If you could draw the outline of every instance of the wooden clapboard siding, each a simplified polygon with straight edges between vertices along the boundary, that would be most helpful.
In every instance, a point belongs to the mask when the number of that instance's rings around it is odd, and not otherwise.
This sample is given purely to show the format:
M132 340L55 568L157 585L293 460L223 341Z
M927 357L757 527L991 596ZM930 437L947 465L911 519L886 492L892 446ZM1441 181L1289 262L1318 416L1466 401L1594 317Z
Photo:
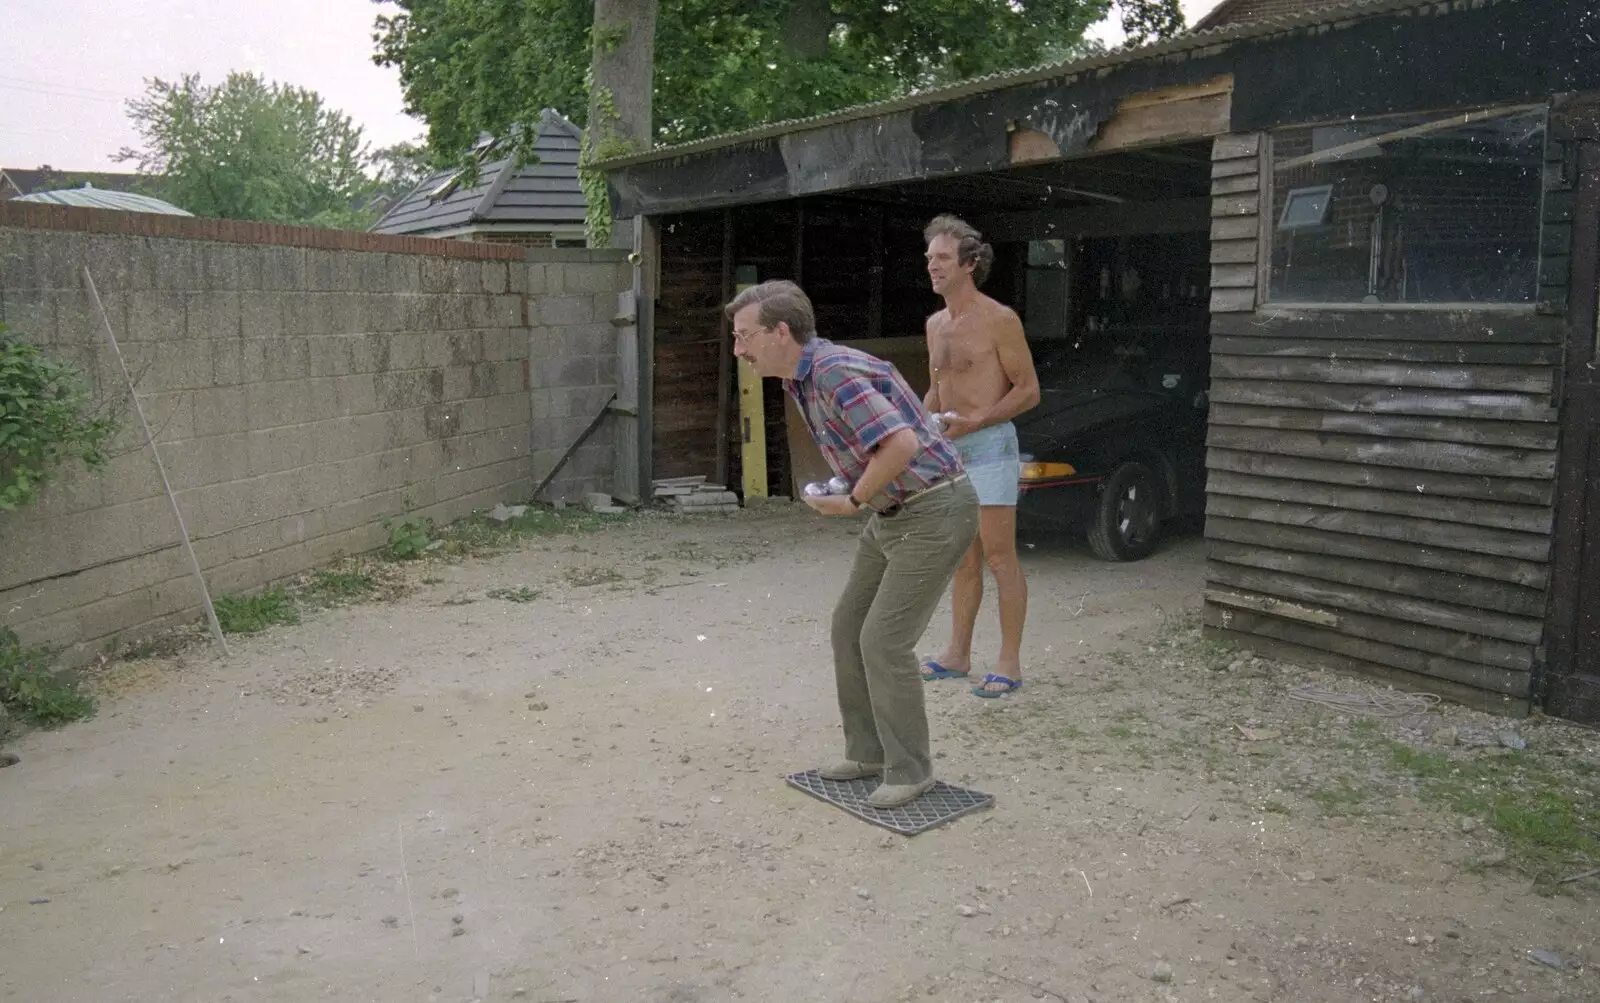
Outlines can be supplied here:
M1532 309L1491 308L1478 311L1276 309L1265 299L1266 246L1259 211L1271 198L1260 178L1271 144L1265 137L1222 137L1213 146L1211 401L1207 467L1207 626L1259 652L1379 675L1399 684L1498 709L1527 710L1548 601L1557 452L1561 319Z
M1255 135L1220 136L1213 141L1212 198L1211 310L1214 314L1249 312L1256 306L1260 272L1260 161L1264 152L1262 137Z

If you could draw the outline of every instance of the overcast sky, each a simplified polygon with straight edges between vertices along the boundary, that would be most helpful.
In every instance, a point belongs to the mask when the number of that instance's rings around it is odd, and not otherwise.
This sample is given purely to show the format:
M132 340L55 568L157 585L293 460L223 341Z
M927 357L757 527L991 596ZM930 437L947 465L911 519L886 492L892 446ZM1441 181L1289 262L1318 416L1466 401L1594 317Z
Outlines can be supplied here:
M139 141L126 119L123 101L141 94L147 76L173 80L185 73L199 73L205 83L219 83L230 70L254 71L272 80L313 89L330 105L350 115L375 147L420 137L424 126L403 114L397 73L372 64L372 22L382 8L371 0L3 0L0 37L0 167L32 168L47 164L62 170L131 170L111 159L118 150ZM1214 7L1217 0L1182 0L1190 23ZM1105 24L1091 33L1115 45L1121 34Z

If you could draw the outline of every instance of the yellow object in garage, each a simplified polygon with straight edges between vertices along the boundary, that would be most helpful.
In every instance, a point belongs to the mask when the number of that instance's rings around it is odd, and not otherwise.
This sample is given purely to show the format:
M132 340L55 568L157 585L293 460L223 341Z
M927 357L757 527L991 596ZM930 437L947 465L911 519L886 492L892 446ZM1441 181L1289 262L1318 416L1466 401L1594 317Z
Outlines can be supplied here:
M767 444L765 421L763 382L748 362L741 359L737 361L738 373L742 484L744 497L768 497ZM735 288L736 293L754 285L754 269L746 266Z
M741 466L744 497L766 497L768 493L767 446L762 380L747 361L739 359L738 366L739 406L741 434Z

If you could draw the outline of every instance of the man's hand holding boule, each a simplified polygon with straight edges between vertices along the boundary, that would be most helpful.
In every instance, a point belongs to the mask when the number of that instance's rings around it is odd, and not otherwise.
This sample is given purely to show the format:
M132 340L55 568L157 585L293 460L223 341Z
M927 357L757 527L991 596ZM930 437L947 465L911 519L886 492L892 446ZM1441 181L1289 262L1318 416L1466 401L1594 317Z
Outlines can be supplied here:
M969 417L962 415L958 415L945 420L944 429L947 437L953 440L961 438L977 431L984 426L981 418Z
M818 497L809 497L804 500L815 511L824 516L850 516L855 514L860 510L852 501L848 495L830 495Z

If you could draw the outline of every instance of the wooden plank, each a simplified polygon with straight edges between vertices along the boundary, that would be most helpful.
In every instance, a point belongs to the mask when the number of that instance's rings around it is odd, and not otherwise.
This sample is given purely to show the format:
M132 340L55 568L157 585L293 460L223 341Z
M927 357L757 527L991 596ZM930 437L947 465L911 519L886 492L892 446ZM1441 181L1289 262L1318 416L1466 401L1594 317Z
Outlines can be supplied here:
M1304 480L1265 477L1225 470L1208 470L1206 489L1210 493L1293 503L1322 505L1340 509L1408 516L1548 536L1553 529L1553 512L1550 506L1518 505L1471 499L1441 497L1413 490L1386 490L1335 485Z
M1532 450L1555 450L1558 428L1552 423L1479 420L1448 417L1393 416L1356 412L1254 406L1214 402L1210 410L1210 424L1243 427L1329 432L1390 438L1477 445L1489 445Z
M1346 611L1336 613L1339 618L1339 632L1346 635L1425 652L1474 664L1480 664L1515 672L1531 672L1533 661L1533 648L1528 645L1481 637L1396 620L1391 618Z
M1398 563L1513 584L1537 590L1546 588L1550 579L1549 565L1514 559L1471 554L1460 551L1388 541L1376 544L1368 538L1304 527L1284 526L1213 516L1206 521L1206 538L1307 553L1314 553L1371 560L1376 556Z
M1317 610L1271 598L1224 591L1207 589L1203 593L1203 599L1209 603L1258 612L1328 627L1337 627L1339 617L1325 610Z
M1213 142L1212 161L1229 160L1244 157L1253 157L1258 153L1260 146L1260 133L1250 133L1248 134L1234 134L1217 137Z
M1259 180L1256 172L1218 179L1212 181L1210 193L1212 197L1256 192L1259 188Z
M1139 148L1209 138L1226 131L1231 118L1231 85L1227 90L1207 92L1195 91L1190 95L1162 100L1142 100L1139 94L1120 102L1116 113L1102 124L1089 145L1090 151L1101 152Z
M1342 510L1335 507L1282 502L1208 493L1206 514L1278 525L1305 527L1369 538L1373 543L1367 552L1356 556L1385 561L1383 542L1391 541L1456 550L1467 553L1511 558L1532 562L1546 562L1549 556L1550 542L1548 536L1484 527L1464 528L1459 524L1427 519Z
M1253 311L1255 306L1255 289L1251 287L1246 289L1213 289L1208 310L1213 314L1220 313Z
M1252 264L1229 264L1213 265L1210 274L1210 284L1213 290L1232 288L1254 288L1257 280L1257 268Z
M1353 637L1342 632L1298 624L1249 611L1237 612L1208 608L1202 617L1207 628L1221 628L1234 643L1289 664L1358 672L1399 683L1404 689L1430 691L1468 705L1501 704L1501 697L1525 698L1531 689L1531 673L1479 665L1412 649Z
M1216 356L1212 360L1212 376L1264 380L1288 380L1395 387L1435 388L1478 391L1502 391L1549 394L1553 385L1553 375L1549 367L1525 367L1446 364L1415 366L1365 360Z
M1342 610L1517 644L1535 645L1543 635L1543 621L1407 597L1396 594L1317 580L1279 572L1265 571L1208 561L1207 584L1220 584L1315 606L1327 606Z
M1543 480L1553 479L1555 472L1555 453L1531 452L1501 448L1374 439L1370 437L1274 430L1249 429L1221 426L1209 429L1207 443L1211 447L1305 457L1345 463L1362 463L1420 471Z
M1364 387L1356 385L1226 379L1213 377L1209 395L1214 402L1272 407L1310 408L1359 414L1398 414L1431 415L1526 422L1554 422L1556 415L1549 396L1511 393L1478 393L1433 389L1397 389L1390 387Z
M1538 344L1559 344L1565 339L1561 319L1543 316L1528 308L1472 311L1418 310L1295 310L1276 304L1256 318L1230 318L1213 322L1211 333L1252 337L1296 338L1314 342L1356 340L1423 342ZM1217 226L1237 221L1213 220L1212 240L1229 239L1217 236ZM1230 235L1233 239L1257 236L1254 228L1247 232Z
M1212 200L1211 214L1213 218L1229 218L1247 216L1254 218L1258 212L1260 202L1259 193L1245 194L1217 197Z
M1535 366L1560 365L1561 349L1554 344L1519 344L1341 340L1327 341L1293 337L1276 338L1213 334L1210 351L1217 355L1241 355L1335 359L1362 359L1414 363L1448 363ZM1219 251L1240 255L1247 251L1254 261L1255 242L1239 242L1212 244L1212 262L1219 261Z
M1212 242L1210 249L1210 263L1215 264L1249 264L1253 266L1256 261L1258 245L1258 241L1251 239Z
M1231 74L1219 74L1206 81L1192 84L1182 84L1138 93L1122 99L1118 106L1120 110L1189 101L1203 97L1231 94L1233 89L1233 79Z
M1252 216L1247 218L1222 218L1212 219L1210 226L1210 239L1214 241L1247 239L1257 240L1259 227L1256 218Z
M1554 487L1549 481L1520 480L1482 475L1456 475L1316 460L1268 453L1243 452L1213 447L1207 454L1207 467L1212 470L1226 470L1264 476L1373 488L1406 493L1422 487L1422 494L1434 497L1476 499L1519 505L1547 507L1553 505Z
M1248 175L1257 175L1259 171L1259 164L1256 155L1252 155L1244 157L1212 162L1211 176L1213 180Z
M1401 564L1276 550L1250 543L1212 541L1208 546L1208 558L1229 564L1291 574L1327 582L1354 586L1411 597L1535 619L1544 616L1545 591L1463 575L1407 567Z

